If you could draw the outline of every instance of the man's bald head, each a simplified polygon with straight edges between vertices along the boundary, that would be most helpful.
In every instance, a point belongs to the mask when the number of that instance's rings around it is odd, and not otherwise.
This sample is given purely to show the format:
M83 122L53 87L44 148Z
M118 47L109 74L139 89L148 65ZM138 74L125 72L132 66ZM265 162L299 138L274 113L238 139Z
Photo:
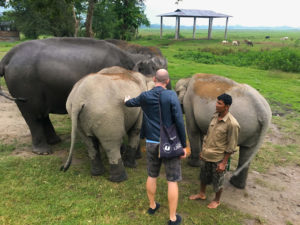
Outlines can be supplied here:
M169 79L169 74L167 70L163 69L158 69L160 70L157 70L155 77L156 78L156 82L165 83L167 84Z

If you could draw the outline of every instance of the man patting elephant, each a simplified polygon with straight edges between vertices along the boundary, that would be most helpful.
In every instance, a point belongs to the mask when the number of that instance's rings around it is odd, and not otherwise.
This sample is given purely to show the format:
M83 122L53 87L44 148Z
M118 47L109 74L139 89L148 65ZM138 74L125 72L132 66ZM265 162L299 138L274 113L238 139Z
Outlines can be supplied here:
M141 107L144 113L144 121L146 142L147 162L147 168L148 176L146 184L147 194L149 201L149 205L148 214L152 215L160 208L160 204L155 201L157 181L162 163L163 163L165 167L166 177L168 181L169 220L168 225L179 225L181 222L181 215L176 214L178 199L178 186L177 182L181 180L181 163L179 157L168 159L163 159L159 158L160 132L160 127L161 123L168 127L175 123L185 154L186 138L183 118L179 102L174 91L165 90L167 85L169 82L169 74L165 69L161 69L156 72L156 76L154 77L155 87L151 91L144 92L135 98L129 99L129 96L125 97L125 105L129 107ZM186 154L180 157L185 158Z
M47 39L27 41L16 46L9 51L2 59L0 65L0 77L4 76L10 94L16 99L16 103L30 130L32 136L33 152L39 154L49 154L52 152L50 146L60 141L60 139L56 134L49 117L49 113L58 114L63 114L67 113L65 107L67 98L74 84L85 75L97 72L104 68L114 66L120 66L126 69L138 71L147 76L149 75L154 76L157 69L166 68L166 60L161 56L151 56L140 54L134 54L126 52L114 45L105 41L86 38L51 38Z
M202 150L200 154L201 161L202 159L200 176L201 186L199 194L189 196L191 200L201 199L203 200L207 198L205 194L207 185L212 183L214 188L215 196L213 200L208 206L208 208L217 208L220 203L220 199L222 192L227 163L230 156L235 150L237 146L238 137L240 128L239 124L229 111L230 105L232 104L232 100L231 96L224 93L217 97L216 108L216 112L213 116L208 128L207 135L204 137Z
M100 175L104 173L104 168L102 163L100 154L106 151L110 166L110 180L116 182L120 182L128 178L122 162L120 151L120 147L126 134L128 135L128 146L124 154L124 165L130 167L135 167L135 152L139 143L139 138L142 121L142 112L140 108L128 108L124 106L123 99L125 95L137 96L142 92L147 90L147 85L151 88L155 85L151 78L147 78L141 74L137 72L130 71L120 67L110 67L102 70L95 74L91 74L78 81L74 86L67 100L66 107L69 114L72 120L72 131L70 153L67 161L61 169L65 171L69 168L71 161L75 139L76 129L87 146L89 155L91 159L91 175Z
M191 155L188 162L191 166L199 166L199 155L202 149L202 145L203 137L207 132L211 116L215 111L215 99L224 92L231 95L234 100L230 108L230 112L236 119L240 126L240 132L238 140L238 145L240 149L239 154L239 160L237 169L229 181L236 187L241 188L245 188L250 163L261 145L271 120L272 113L269 105L262 95L249 85L237 83L227 78L215 75L205 74L196 74L190 78L181 79L176 84L176 90L179 99L183 106L186 117L186 122L188 135L191 147Z

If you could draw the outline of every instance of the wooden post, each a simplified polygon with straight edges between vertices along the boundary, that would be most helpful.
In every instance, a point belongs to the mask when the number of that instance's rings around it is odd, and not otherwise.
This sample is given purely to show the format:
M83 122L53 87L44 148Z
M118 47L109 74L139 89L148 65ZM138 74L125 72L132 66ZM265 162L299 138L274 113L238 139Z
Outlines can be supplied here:
M176 20L175 29L175 38L177 41L178 37L178 16L176 16Z
M209 22L208 33L208 40L210 40L211 39L212 27L213 22L213 18L209 18Z
M160 39L162 39L163 29L163 18L161 15L160 26Z
M180 15L178 18L178 33L177 36L179 40L180 38Z
M193 28L193 39L195 39L195 35L196 25L196 17L194 17Z
M225 31L224 40L227 40L227 30L229 17L226 17L226 24Z

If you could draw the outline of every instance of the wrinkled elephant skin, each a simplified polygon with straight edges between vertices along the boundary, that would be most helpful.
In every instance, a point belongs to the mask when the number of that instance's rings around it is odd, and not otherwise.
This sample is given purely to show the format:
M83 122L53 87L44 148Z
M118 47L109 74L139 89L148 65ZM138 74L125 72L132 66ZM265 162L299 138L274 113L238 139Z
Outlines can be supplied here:
M83 78L75 84L67 100L66 106L68 113L71 117L72 121L72 129L70 155L65 165L62 169L66 171L70 165L75 137L76 129L88 148L89 155L92 160L92 175L101 175L104 170L101 161L101 153L105 152L108 158L110 166L110 181L119 182L128 178L124 168L120 152L120 148L125 135L128 134L128 146L125 151L124 156L124 165L130 167L135 167L135 153L139 143L139 138L142 121L142 112L140 107L129 108L124 105L124 97L127 96L135 97L148 88L154 87L154 82L137 72L130 71L120 67L111 67L102 70L95 74L91 74Z
M202 148L202 140L207 131L210 121L215 110L216 98L224 92L232 96L233 102L230 108L230 111L240 124L240 133L238 142L239 148L239 160L237 169L230 181L235 187L241 188L245 188L250 163L261 145L271 120L271 110L269 105L262 95L253 88L245 84L239 84L227 78L215 75L205 74L195 74L193 77L179 80L176 84L176 90L179 100L183 106L186 117L187 129L191 147L191 155L189 161L190 166L199 166L199 154Z
M0 62L0 76L4 76L9 91L12 96L17 99L16 103L24 118L29 127L32 136L33 152L40 154L51 154L50 145L59 142L60 138L56 134L49 117L49 113L60 114L65 114L66 110L65 106L67 98L74 84L85 75L97 72L104 68L114 66L120 66L126 69L147 72L142 74L154 76L156 69L166 68L166 60L162 57L128 53L120 48L106 41L86 38L48 38L50 39L28 41L16 46L7 53Z

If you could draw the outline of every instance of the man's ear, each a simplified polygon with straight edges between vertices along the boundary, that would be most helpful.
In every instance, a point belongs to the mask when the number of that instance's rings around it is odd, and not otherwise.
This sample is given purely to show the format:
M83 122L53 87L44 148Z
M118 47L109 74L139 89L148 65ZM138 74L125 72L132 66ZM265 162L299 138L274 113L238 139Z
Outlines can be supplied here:
M156 77L154 75L153 78L152 78L155 83L156 81Z
M166 85L168 85L170 81L170 80L169 78L166 82Z

